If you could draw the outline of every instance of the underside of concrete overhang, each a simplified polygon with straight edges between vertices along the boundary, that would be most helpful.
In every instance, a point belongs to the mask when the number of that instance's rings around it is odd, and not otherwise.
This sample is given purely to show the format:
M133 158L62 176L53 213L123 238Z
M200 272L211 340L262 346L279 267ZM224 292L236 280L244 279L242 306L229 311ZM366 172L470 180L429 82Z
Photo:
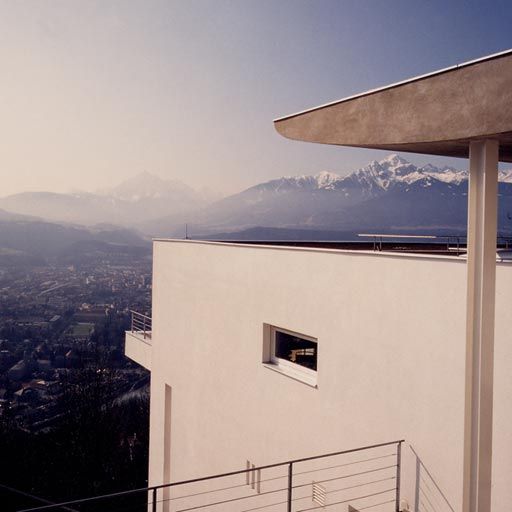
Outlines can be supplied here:
M499 141L499 157L501 161L512 162L512 49L498 54L354 96L274 120L278 132L288 138L303 141L346 146L457 157L468 157L470 140L494 139Z

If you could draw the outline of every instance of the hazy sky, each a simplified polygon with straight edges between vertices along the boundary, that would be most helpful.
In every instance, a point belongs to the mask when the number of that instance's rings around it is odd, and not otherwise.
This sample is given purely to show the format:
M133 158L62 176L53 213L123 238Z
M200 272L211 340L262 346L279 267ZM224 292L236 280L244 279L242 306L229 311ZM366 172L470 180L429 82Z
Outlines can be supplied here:
M144 170L197 187L209 187L227 194L277 176L316 173L325 169L343 174L387 154L382 152L307 144L284 139L273 130L273 118L396 81L489 54L511 47L512 1L359 0L197 0L138 1L46 0L0 0L0 196L25 190L91 190L111 186ZM413 163L439 162L443 160L422 156L408 156ZM465 169L465 160L444 160Z

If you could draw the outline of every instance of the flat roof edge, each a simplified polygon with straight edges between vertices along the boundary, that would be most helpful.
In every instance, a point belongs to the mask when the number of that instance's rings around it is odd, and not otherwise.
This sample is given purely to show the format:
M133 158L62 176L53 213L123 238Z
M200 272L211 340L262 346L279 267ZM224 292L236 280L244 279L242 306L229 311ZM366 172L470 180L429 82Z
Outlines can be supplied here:
M249 248L259 250L271 250L295 252L303 252L331 254L339 254L391 258L435 260L462 263L467 263L466 259L440 254L425 254L406 252L363 250L316 247L310 247L286 245L280 245L254 244L241 242L197 240L191 239L153 238L152 242L165 243L178 243L239 248Z
M480 63L503 57L508 55L512 55L512 48L506 50L462 63L438 70L393 83L388 85L372 89L333 101L280 117L274 119L273 122L276 123L302 115L352 100L363 97L411 83L459 69L471 66Z

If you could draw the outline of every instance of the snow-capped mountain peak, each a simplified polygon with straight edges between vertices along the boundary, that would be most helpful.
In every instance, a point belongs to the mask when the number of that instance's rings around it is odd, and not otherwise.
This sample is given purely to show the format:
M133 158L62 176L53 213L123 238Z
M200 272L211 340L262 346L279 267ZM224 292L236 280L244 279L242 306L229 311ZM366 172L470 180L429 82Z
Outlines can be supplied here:
M181 195L186 196L193 195L194 191L186 185L178 181L169 180L165 180L157 176L146 171L144 171L126 180L120 184L113 188L103 191L103 195L126 201L136 202L147 199L158 199L170 196L177 196Z
M401 157L397 154L392 154L387 157L379 162L378 163L380 166L388 170L393 171L402 166L407 166L412 165L408 161Z
M315 176L316 183L319 189L329 189L334 187L337 182L343 179L342 177L337 174L328 171L324 171Z
M351 174L347 178L371 189L378 190L386 190L396 181L401 179L400 177L407 173L407 171L411 165L410 163L396 155L391 156L378 162L374 160L370 162L367 166L356 171Z

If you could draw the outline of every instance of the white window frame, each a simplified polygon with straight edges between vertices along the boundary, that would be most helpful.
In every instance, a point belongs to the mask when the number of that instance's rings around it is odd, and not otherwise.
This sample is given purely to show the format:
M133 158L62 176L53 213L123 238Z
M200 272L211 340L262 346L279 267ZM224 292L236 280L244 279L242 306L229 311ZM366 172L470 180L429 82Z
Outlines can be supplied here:
M270 325L270 347L268 362L266 366L283 374L312 386L316 387L317 383L317 376L318 370L313 370L290 361L276 356L276 333L280 332L309 341L316 343L317 347L316 351L317 355L317 366L318 364L318 339L301 333Z

